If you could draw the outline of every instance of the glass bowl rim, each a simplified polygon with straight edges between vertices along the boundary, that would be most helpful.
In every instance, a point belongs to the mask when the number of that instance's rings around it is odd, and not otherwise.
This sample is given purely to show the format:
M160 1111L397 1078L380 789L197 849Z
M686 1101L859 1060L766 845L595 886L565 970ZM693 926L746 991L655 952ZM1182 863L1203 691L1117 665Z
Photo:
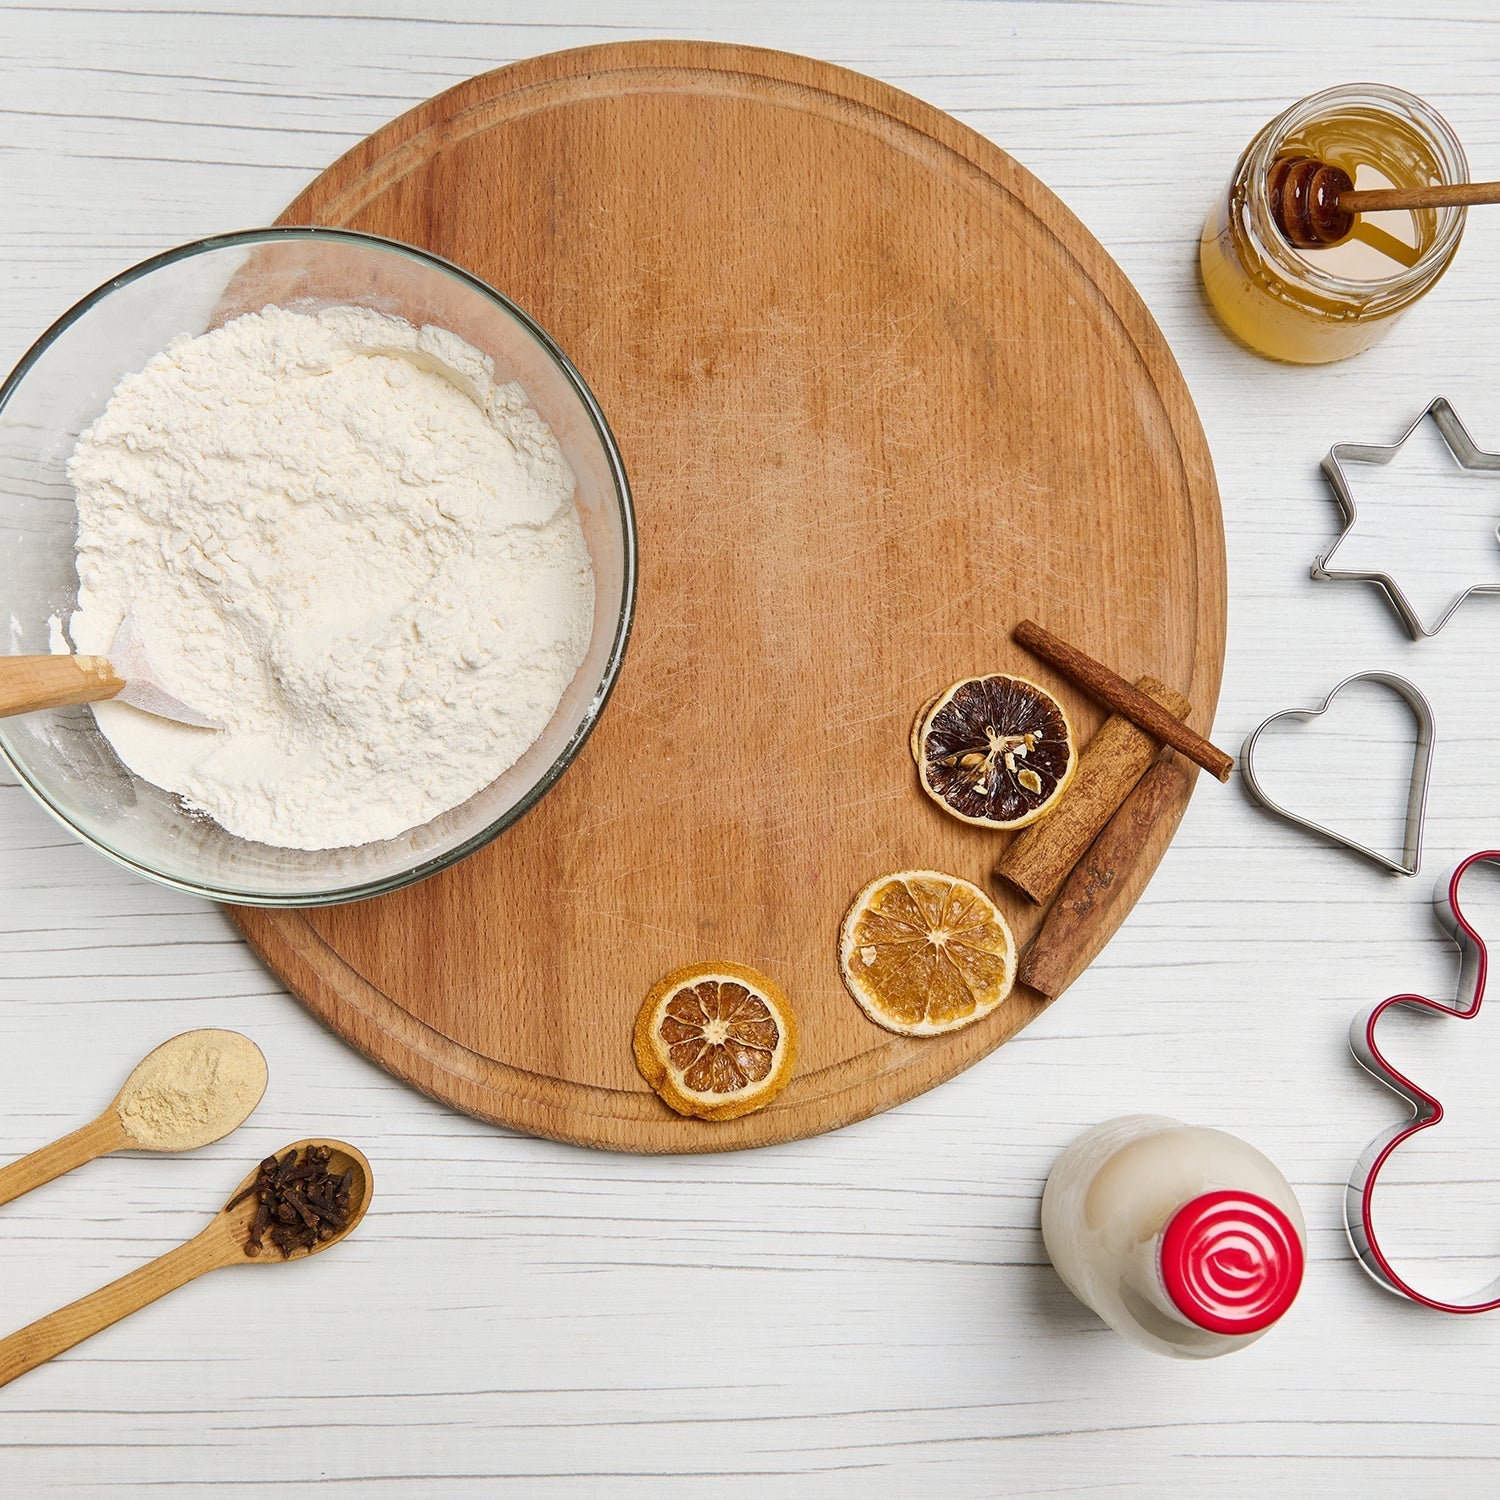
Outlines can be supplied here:
M266 243L320 241L362 246L400 255L444 273L499 308L534 338L579 400L604 451L613 487L621 530L623 575L621 606L604 671L583 719L546 770L504 814L449 850L392 875L312 892L285 894L232 890L171 875L113 849L76 824L50 799L11 750L0 720L0 755L39 804L82 842L121 866L169 888L227 904L262 908L293 909L348 903L396 891L444 870L486 845L532 808L569 767L598 723L616 685L633 624L638 584L638 537L633 500L622 456L604 413L582 375L552 337L525 310L487 282L453 262L430 251L391 238L335 227L291 224L228 232L184 243L147 258L116 274L68 308L33 342L0 386L0 414L36 363L68 328L116 291L159 270L206 253Z

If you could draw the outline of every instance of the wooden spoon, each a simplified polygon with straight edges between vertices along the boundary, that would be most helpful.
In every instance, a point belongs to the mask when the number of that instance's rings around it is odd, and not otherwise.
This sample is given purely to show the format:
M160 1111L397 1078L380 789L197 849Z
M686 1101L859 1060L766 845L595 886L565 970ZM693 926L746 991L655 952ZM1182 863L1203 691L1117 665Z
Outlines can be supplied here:
M255 1044L238 1033L214 1029L203 1029L181 1034L158 1047L136 1066L113 1101L95 1120L59 1140L0 1169L0 1206L96 1158L124 1149L174 1152L195 1149L222 1139L243 1123L259 1104L267 1083L266 1061ZM164 1070L180 1081L203 1084L203 1109L188 1111L185 1119L153 1124L149 1108ZM228 1052L240 1067L240 1086L220 1092L212 1109L209 1086ZM185 1093L178 1102L190 1105L197 1101Z
M198 1236L104 1287L0 1340L0 1387L208 1271L227 1266L277 1264L284 1258L272 1249L253 1257L245 1249L257 1206L254 1195L235 1205L233 1200L257 1182L259 1164L243 1180L226 1205ZM299 1141L276 1155L317 1144L330 1150L329 1172L352 1171L349 1220L342 1230L307 1250L294 1250L287 1259L299 1260L337 1246L361 1221L372 1197L373 1177L371 1166L361 1151L340 1141Z

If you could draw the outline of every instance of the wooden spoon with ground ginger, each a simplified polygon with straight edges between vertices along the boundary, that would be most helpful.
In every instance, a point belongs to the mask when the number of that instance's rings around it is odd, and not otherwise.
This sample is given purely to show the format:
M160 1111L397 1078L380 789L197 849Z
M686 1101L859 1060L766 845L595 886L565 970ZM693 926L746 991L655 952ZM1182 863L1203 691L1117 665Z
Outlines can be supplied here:
M110 1106L94 1121L0 1170L0 1205L98 1157L124 1149L169 1152L187 1151L219 1141L241 1125L259 1104L268 1082L267 1064L257 1045L237 1032L205 1028L181 1034L158 1047L137 1065Z

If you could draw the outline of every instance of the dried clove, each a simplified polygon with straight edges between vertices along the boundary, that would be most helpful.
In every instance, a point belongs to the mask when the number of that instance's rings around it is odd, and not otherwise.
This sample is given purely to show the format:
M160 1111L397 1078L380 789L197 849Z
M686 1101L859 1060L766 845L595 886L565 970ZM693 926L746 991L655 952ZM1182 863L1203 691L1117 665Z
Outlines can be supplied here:
M310 1251L316 1244L330 1240L348 1225L353 1178L352 1168L337 1176L329 1171L330 1148L315 1144L306 1147L299 1162L297 1149L290 1150L283 1159L272 1155L261 1162L255 1181L227 1205L232 1208L254 1196L257 1205L246 1243L246 1255L259 1257L267 1237L286 1259L296 1250Z

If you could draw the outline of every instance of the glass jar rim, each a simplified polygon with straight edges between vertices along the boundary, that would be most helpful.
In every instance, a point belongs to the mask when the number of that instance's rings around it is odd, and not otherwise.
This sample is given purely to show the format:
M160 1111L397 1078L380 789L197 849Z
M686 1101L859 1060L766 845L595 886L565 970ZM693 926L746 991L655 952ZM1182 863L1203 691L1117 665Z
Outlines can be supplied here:
M1353 280L1322 269L1297 254L1274 223L1267 186L1270 168L1281 143L1293 131L1328 113L1331 105L1362 104L1391 112L1394 105L1415 119L1432 142L1438 162L1452 169L1445 180L1454 185L1469 182L1468 159L1452 126L1425 100L1393 85L1354 83L1330 86L1293 103L1259 130L1243 157L1236 176L1245 180L1254 225L1266 227L1262 248L1282 271L1315 289L1337 297L1387 298L1403 299L1408 293L1419 293L1447 266L1467 219L1464 207L1439 208L1439 228L1432 244L1416 263L1381 281Z

